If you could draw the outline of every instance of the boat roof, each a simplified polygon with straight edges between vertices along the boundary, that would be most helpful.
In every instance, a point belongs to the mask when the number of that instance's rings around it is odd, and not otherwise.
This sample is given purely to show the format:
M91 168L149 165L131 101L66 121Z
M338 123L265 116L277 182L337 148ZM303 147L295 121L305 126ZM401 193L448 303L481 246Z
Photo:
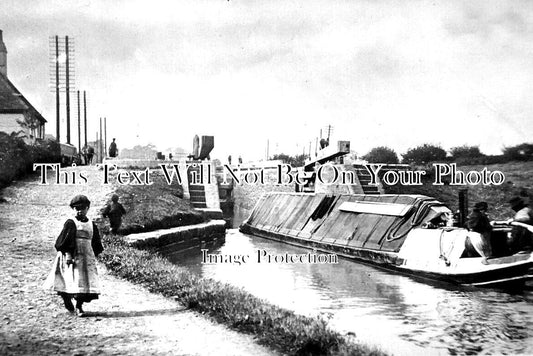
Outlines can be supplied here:
M286 234L297 237L334 245L381 250L391 252L398 252L413 224L421 224L427 217L436 212L430 208L437 206L443 207L444 204L432 198L422 195L360 195L352 194L330 195L318 193L275 193L267 193L253 211L247 223L260 229L279 234Z

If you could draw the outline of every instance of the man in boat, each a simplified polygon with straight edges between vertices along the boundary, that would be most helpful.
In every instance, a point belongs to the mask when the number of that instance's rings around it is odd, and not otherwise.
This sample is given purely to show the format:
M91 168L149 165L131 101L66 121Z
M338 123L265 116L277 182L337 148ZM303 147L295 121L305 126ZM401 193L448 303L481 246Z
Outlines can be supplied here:
M467 250L471 250L472 248L481 256L487 258L492 256L492 249L490 241L490 238L492 230L492 226L487 215L488 205L486 202L479 202L474 205L472 213L467 218L466 226L470 232L466 242Z
M479 202L474 205L472 213L468 216L467 221L467 227L470 231L474 231L478 233L483 234L490 233L492 230L492 226L489 219L487 215L488 208L488 204L485 202Z
M508 241L509 248L512 253L523 251L533 251L533 233L526 227L513 225ZM513 219L509 220L508 223L516 222L532 226L533 229L533 211L524 201L521 197L517 196L508 201L512 210L515 211L515 215Z

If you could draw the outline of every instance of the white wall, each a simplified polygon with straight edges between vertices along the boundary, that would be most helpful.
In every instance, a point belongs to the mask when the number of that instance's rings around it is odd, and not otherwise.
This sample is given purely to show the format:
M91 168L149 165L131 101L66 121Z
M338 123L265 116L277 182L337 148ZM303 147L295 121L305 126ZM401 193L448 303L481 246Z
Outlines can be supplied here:
M18 132L22 130L25 135L25 141L29 142L33 142L37 138L44 138L44 129L41 135L43 137L39 137L39 128L35 129L33 135L28 128L23 129L17 121L24 121L24 114L7 114L3 113L5 114L0 114L0 131L10 134L13 132Z
M9 134L22 130L22 127L17 122L17 120L22 121L24 120L24 115L22 114L0 114L0 130ZM27 130L25 133L28 134Z

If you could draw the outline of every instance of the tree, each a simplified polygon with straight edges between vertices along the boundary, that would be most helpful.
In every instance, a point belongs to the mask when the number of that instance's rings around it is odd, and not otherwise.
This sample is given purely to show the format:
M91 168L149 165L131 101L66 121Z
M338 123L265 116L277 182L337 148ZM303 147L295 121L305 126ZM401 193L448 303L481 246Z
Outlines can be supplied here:
M32 135L29 137L33 139L35 138L35 131L39 128L40 124L39 120L34 116L28 113L24 113L23 120L16 120L16 121L24 130L20 130L19 133L21 133L23 137L27 137L25 130L26 131L30 133L28 134Z
M484 156L480 151L479 147L477 146L472 146L464 145L462 146L454 147L450 149L451 156L456 160L456 159L461 158L476 158Z
M291 165L293 167L300 167L304 165L306 157L308 157L304 154L296 155L297 156L292 156L282 153L278 154L277 154L272 157L273 160L280 160L284 163Z
M414 163L419 164L446 160L446 151L439 146L428 144L424 144L414 148L409 149L403 156L403 163Z
M370 163L385 163L394 164L399 163L398 154L392 149L384 146L380 146L372 149L365 155L362 158Z
M515 160L524 161L533 160L533 144L529 143L523 143L518 145L509 147L505 147L503 150L503 154L507 159L511 160Z

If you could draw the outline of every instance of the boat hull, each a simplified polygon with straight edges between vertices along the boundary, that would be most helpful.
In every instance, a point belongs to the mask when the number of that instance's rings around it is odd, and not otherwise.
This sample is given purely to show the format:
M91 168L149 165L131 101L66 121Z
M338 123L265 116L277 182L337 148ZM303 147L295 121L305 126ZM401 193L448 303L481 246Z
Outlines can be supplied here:
M493 258L486 260L482 258L468 258L470 264L478 264L482 266L491 266L493 267L479 270L458 271L446 273L407 267L405 259L400 257L398 253L379 251L361 248L357 248L315 241L294 236L267 231L244 224L240 227L241 232L260 237L322 252L334 253L343 258L373 266L378 268L408 276L420 280L458 285L495 288L520 288L528 281L533 280L533 259L530 253L519 254L512 256Z

